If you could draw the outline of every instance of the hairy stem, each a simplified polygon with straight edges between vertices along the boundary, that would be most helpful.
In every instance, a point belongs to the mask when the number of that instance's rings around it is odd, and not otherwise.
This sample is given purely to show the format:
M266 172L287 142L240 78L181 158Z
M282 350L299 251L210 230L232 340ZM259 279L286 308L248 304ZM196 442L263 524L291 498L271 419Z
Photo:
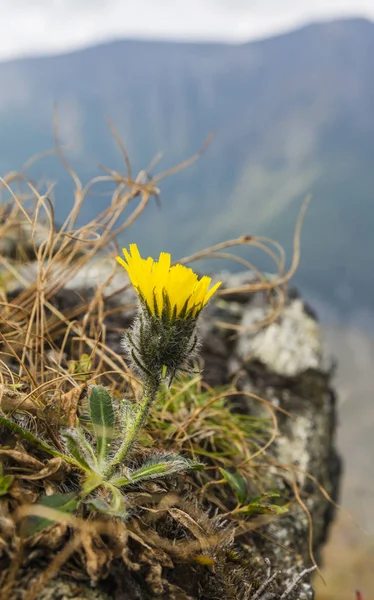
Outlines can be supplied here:
M124 440L114 457L110 462L107 468L103 474L105 478L109 478L113 475L115 468L118 464L123 463L127 456L134 442L148 415L149 410L156 396L158 385L150 385L146 387L143 398L138 410L137 414L131 427L126 431Z

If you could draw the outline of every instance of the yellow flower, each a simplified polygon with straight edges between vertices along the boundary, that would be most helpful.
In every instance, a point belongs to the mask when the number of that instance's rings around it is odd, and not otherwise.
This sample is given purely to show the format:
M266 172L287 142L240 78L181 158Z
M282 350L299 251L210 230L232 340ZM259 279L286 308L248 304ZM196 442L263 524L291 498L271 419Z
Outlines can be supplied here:
M155 262L152 258L142 259L136 244L130 244L130 254L124 247L123 251L126 261L118 255L117 260L127 271L134 287L138 294L146 303L151 313L157 316L163 313L164 309L169 310L177 317L196 317L222 283L219 282L209 289L211 278L205 275L199 280L197 274L191 269L179 264L170 267L171 259L170 254L164 252L160 253L159 260Z

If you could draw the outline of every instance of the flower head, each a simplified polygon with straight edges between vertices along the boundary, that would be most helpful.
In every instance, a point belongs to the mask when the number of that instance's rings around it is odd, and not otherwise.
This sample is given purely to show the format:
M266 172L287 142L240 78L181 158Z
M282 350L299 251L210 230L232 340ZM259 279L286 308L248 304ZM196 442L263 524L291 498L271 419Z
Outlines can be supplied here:
M140 254L136 244L130 244L130 253L124 247L123 251L126 261L122 257L117 257L117 261L126 269L132 283L140 298L146 305L151 314L158 316L166 314L170 317L187 319L197 317L221 283L220 281L210 288L211 278L205 275L200 279L192 269L179 264L172 267L170 254L162 252L157 262L151 258L143 259Z

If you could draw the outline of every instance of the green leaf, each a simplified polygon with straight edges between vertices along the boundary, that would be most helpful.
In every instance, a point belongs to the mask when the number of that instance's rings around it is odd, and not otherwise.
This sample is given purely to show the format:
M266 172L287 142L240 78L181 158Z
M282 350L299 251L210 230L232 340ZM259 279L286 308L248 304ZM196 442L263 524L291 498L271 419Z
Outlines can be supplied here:
M149 460L140 468L132 472L129 477L133 483L148 479L153 479L192 469L196 470L200 470L204 467L201 463L197 463L189 459L176 455L166 455L164 456L157 456Z
M57 493L50 496L43 496L38 500L37 505L55 509L68 514L74 513L79 503L79 498L75 491L69 493ZM28 535L31 536L56 522L46 518L32 516L34 517L29 517L27 531Z
M287 513L288 511L287 507L271 504L251 503L246 506L241 507L238 511L235 511L235 514L242 514L246 516L251 516L261 514L274 514L279 515Z
M94 428L96 440L96 452L99 465L104 465L110 453L114 434L115 418L111 396L102 386L95 386L91 389L88 401L89 407L90 419Z
M251 498L251 503L254 502L264 502L269 499L277 499L281 497L279 493L277 492L266 492L266 493L255 496Z
M232 473L220 467L220 472L233 491L237 500L239 504L243 504L248 502L248 492L247 483L243 476L239 471Z
M274 514L279 515L284 514L288 512L288 508L286 506L282 506L269 502L270 499L280 498L280 494L277 492L269 492L264 494L252 497L250 502L245 506L240 507L239 509L235 511L235 514L240 514L244 516L251 516L261 514Z
M84 436L83 432L78 428L74 429L68 429L63 432L61 436L69 453L75 458L84 469L90 471L97 465L96 457L93 449Z
M14 476L9 474L10 475L0 476L0 496L3 496L7 494L14 480Z
M58 451L41 440L29 431L24 429L13 421L5 417L0 416L0 424L8 429L14 433L20 435L24 439L32 443L37 447L42 450L55 457L59 457L71 464L77 467L81 468L80 463L76 460Z

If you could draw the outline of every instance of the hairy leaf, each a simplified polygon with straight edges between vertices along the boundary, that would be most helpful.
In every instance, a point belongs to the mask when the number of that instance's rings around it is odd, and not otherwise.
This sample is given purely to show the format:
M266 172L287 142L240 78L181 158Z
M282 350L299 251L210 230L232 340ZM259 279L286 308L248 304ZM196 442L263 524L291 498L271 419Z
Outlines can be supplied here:
M95 386L91 389L88 401L90 417L94 429L96 440L96 454L99 465L104 465L110 453L114 435L115 417L111 398L106 389L100 386Z
M93 450L89 443L85 438L83 432L77 429L67 429L62 434L62 439L64 440L66 448L70 454L74 457L85 470L90 470L96 466L96 458Z
M81 467L78 461L58 451L37 437L29 431L24 429L13 421L5 417L0 416L0 424L8 429L14 433L18 434L24 439L34 444L35 446L53 456L62 458L67 462L77 467Z
M196 470L200 470L204 467L201 463L197 463L189 459L176 455L167 455L163 456L157 456L149 460L140 468L132 472L129 477L132 483L135 483L144 480L157 478L192 469Z
M119 476L121 477L115 477L111 479L110 478L110 483L115 486L118 487L122 487L128 485L129 485L134 482L133 481L131 478L123 476Z

